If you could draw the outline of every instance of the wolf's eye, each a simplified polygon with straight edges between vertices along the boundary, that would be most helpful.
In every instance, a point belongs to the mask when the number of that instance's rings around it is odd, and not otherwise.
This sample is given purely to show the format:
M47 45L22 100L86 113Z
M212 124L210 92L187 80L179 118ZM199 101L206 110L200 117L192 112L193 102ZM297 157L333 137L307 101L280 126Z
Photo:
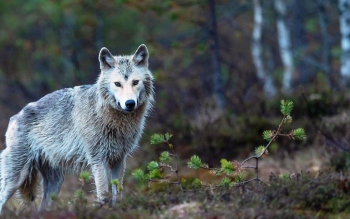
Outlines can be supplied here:
M139 82L139 80L133 80L133 85L136 86Z
M117 87L121 87L121 86L120 82L115 82L115 84Z

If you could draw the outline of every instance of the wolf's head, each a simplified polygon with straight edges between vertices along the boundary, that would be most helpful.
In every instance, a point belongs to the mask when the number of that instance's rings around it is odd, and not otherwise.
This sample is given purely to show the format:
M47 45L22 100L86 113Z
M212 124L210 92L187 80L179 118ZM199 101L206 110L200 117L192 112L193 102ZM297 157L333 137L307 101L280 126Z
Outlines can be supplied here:
M134 54L129 56L113 56L106 47L102 48L99 54L99 58L101 73L97 83L103 99L107 102L103 104L109 104L114 108L126 112L132 112L146 102L153 102L153 77L151 73L148 69L148 60L149 54L146 46L142 43L138 48Z

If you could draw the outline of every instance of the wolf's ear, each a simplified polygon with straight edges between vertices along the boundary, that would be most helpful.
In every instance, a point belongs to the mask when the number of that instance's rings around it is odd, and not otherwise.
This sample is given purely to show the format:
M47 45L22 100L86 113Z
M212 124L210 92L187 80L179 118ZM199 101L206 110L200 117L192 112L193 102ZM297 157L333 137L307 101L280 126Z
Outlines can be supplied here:
M107 69L114 68L115 60L113 56L107 48L103 47L100 51L99 55L99 59L101 71L103 69Z
M144 44L141 44L136 51L133 57L133 60L136 65L137 66L144 67L148 67L148 58L149 56L147 48Z

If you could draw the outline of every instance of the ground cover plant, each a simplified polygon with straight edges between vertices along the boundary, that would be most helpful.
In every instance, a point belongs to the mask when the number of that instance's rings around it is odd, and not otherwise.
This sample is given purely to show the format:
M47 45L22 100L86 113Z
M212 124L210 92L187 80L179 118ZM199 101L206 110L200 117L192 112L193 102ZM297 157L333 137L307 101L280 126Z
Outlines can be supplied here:
M241 162L236 161L229 161L223 158L220 161L221 167L210 167L206 164L202 162L199 156L193 155L188 162L188 167L195 169L204 169L209 171L214 174L223 176L221 180L218 184L214 185L207 184L196 178L192 180L192 187L196 188L203 187L227 187L240 186L250 182L256 181L256 188L262 182L259 177L259 159L268 154L268 147L279 137L285 137L292 139L303 140L306 136L303 128L294 129L286 133L282 131L284 127L292 123L291 113L294 105L291 100L281 100L280 110L283 116L276 130L267 130L263 132L263 138L269 143L256 147L254 156L249 157ZM147 166L147 173L140 169L135 170L132 174L137 180L146 180L150 183L165 183L178 185L181 190L183 190L183 186L181 180L178 167L178 156L175 152L174 146L169 141L172 136L169 132L165 134L154 134L151 138L151 144L157 144L166 143L170 151L164 151L160 154L159 161L151 161ZM245 179L247 174L244 171L248 169L254 170L254 177L250 179ZM251 160L255 161L254 165L246 165Z

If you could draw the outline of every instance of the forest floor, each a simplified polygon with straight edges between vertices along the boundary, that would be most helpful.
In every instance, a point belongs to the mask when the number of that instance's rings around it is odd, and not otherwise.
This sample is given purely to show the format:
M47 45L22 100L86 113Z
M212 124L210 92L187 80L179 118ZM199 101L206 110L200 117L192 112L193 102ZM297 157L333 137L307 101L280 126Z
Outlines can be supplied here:
M270 156L262 159L260 163L260 176L264 183L256 187L255 183L246 184L245 186L226 188L188 190L181 192L177 186L165 186L140 189L135 187L135 181L131 177L128 169L123 198L113 207L106 205L102 206L94 202L93 183L84 184L83 190L86 195L77 197L75 192L82 187L77 176L68 175L62 188L60 196L56 198L51 209L43 212L38 213L35 209L26 209L19 211L18 204L15 200L11 200L7 205L1 218L130 218L341 218L350 218L350 171L337 172L331 170L330 156L326 148L309 148L298 151L292 156L286 155L282 158ZM209 173L191 170L186 167L181 167L183 177L197 177L204 181L212 180Z

